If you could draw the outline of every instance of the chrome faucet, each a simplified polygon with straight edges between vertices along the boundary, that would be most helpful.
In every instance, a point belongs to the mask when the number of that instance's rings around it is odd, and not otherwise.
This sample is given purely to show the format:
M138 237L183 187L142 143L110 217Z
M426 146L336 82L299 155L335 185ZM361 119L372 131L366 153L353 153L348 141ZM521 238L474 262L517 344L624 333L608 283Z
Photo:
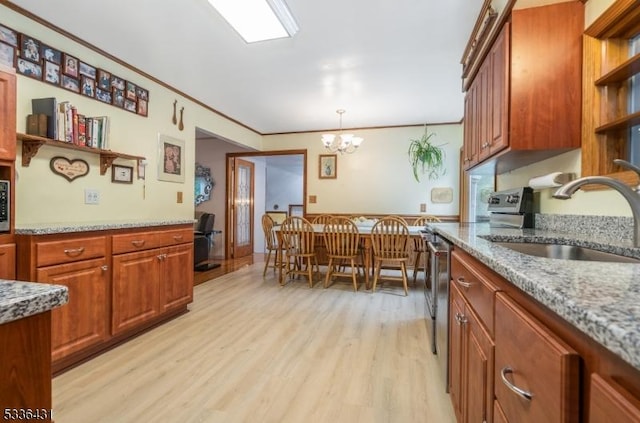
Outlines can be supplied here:
M565 200L568 199L583 185L593 184L609 186L619 192L628 202L632 212L634 220L634 234L633 239L634 247L640 248L640 184L634 189L619 181L610 177L602 176L589 176L576 179L560 187L553 195L552 197ZM620 166L636 172L640 177L640 168L628 162L615 158L614 163Z

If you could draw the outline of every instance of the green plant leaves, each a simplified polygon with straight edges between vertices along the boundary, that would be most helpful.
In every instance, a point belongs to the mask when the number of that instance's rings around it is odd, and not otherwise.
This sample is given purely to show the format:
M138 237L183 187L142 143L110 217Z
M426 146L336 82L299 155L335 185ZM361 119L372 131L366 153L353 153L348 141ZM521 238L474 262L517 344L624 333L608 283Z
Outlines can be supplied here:
M427 174L429 179L436 179L445 174L446 170L444 164L445 153L441 146L437 146L431 143L430 139L436 134L432 133L429 135L425 127L425 132L420 139L411 139L408 153L414 176L416 181L420 182L418 173Z

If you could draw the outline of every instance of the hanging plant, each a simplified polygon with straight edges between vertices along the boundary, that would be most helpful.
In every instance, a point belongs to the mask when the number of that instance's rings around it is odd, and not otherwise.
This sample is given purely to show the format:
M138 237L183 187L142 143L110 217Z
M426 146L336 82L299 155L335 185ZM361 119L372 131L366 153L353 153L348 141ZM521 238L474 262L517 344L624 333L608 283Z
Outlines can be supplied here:
M433 144L430 140L435 134L433 133L429 134L425 124L425 131L420 139L411 139L408 152L409 158L416 181L420 182L419 177L419 173L425 174L426 173L429 179L436 179L446 173L444 165L445 152L441 147Z

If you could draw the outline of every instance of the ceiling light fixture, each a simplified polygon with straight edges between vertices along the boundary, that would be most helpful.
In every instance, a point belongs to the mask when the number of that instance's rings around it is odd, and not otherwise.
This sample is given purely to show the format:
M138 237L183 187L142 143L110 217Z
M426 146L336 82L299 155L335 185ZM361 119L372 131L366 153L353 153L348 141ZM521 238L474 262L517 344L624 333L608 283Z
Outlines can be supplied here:
M208 0L209 2L247 43L290 37L297 33L298 27L284 0Z
M350 153L355 152L362 142L363 138L354 136L354 134L342 134L342 116L346 111L343 109L339 109L335 112L340 115L340 124L339 129L340 133L336 136L335 134L323 134L321 139L325 148L331 152Z

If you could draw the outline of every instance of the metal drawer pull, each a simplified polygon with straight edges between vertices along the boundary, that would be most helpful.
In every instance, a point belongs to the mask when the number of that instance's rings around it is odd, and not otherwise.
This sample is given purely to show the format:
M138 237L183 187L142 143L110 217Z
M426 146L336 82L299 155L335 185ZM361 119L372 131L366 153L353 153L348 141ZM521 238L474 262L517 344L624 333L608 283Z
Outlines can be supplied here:
M518 387L513 384L507 379L506 375L514 372L510 367L504 367L501 371L501 377L504 384L512 391L517 394L521 397L529 401L532 401L533 394Z
M84 247L79 247L81 248L73 249L64 249L64 253L70 257L76 257L80 255L85 251Z
M142 247L145 243L145 240L132 240L131 242L134 246L138 247Z
M464 277L458 277L456 280L457 283L461 286L468 289L469 288L473 285L472 284L468 282L465 281Z
M107 265L103 265L102 267L101 265L101 269L102 271L106 271L108 270L108 266Z
M174 240L179 241L183 239L183 236L181 235L175 235L173 236Z
M465 316L459 313L456 313L455 316L456 322L457 320L458 325L460 325L464 324L468 322L468 318Z

